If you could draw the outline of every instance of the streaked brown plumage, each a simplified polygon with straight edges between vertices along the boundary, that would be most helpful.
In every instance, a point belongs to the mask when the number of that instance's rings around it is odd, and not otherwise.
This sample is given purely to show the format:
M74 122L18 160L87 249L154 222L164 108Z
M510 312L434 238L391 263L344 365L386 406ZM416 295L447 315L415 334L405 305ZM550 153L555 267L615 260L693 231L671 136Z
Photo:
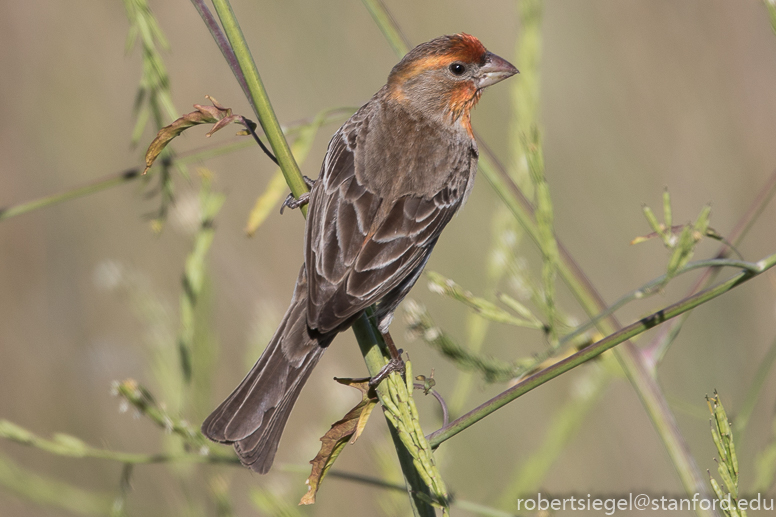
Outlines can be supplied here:
M464 203L473 185L478 155L470 124L470 112L484 88L518 73L511 64L489 52L474 36L459 34L434 39L413 49L393 68L386 84L337 131L330 142L319 177L310 193L306 235L305 257L288 311L264 353L240 385L203 423L202 432L213 441L232 444L244 465L265 474L271 466L286 421L304 383L335 335L349 327L366 308L377 302L377 319L380 330L386 332L396 308L417 280L443 228Z

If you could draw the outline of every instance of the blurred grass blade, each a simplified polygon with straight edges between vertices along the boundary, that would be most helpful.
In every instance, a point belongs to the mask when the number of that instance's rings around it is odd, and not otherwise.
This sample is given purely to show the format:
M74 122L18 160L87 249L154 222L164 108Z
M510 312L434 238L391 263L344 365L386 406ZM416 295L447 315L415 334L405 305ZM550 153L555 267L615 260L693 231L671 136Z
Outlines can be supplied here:
M211 448L211 444L201 433L199 429L180 417L170 414L166 407L158 403L148 390L133 379L127 379L121 382L116 382L113 387L114 393L124 399L140 414L146 417L166 433L176 435L183 439L188 449L198 453L206 453L212 455L222 454L236 460L235 456L228 450L216 447Z
M542 25L544 4L543 0L521 0L516 3L520 26L519 35L515 43L515 61L520 71L519 80L510 81L512 105L512 115L509 121L509 137L511 152L507 173L529 200L533 201L535 196L534 185L530 172L528 138L539 125L540 89L542 53Z
M223 475L216 475L210 479L209 485L211 498L215 506L215 517L236 517L234 510L230 492L230 483Z
M696 242L706 235L709 227L710 214L711 210L711 206L707 204L703 208L701 212L697 218L693 226L693 230L695 231L694 239Z
M39 505L65 511L77 515L107 515L110 511L113 499L107 494L85 490L61 481L48 478L28 471L18 465L4 455L0 453L0 484L6 491Z
M771 489L776 481L776 417L773 417L771 431L771 436L770 441L766 447L759 451L755 464L755 473L753 487L753 491L758 492L765 492Z
M143 64L143 70L137 93L135 106L137 121L132 137L133 145L139 141L145 128L150 114L159 128L164 124L164 116L161 110L165 111L166 116L171 120L175 118L177 111L174 107L171 98L169 77L159 49L167 50L169 45L154 16L146 0L124 0L124 5L130 25L126 46L128 52L139 39Z
M72 200L108 189L115 186L122 185L139 177L141 172L140 168L133 168L86 184L67 191L43 197L30 201L7 207L0 207L0 221L40 209L50 207L66 201Z
M409 50L411 45L398 26L396 22L381 0L362 0L363 4L369 12L373 20L381 31L393 50L399 58L403 57Z
M542 300L547 319L547 326L550 342L553 347L557 347L557 309L555 305L555 288L559 255L554 232L554 213L548 184L544 174L544 163L539 130L534 125L525 145L526 155L536 197L535 215L539 240L539 247L542 253L542 283L543 287Z
M127 501L129 493L131 490L131 483L134 465L129 463L123 465L119 488L119 492L112 504L110 515L112 517L127 517Z
M284 517L303 517L309 514L303 511L299 506L288 502L289 498L285 494L279 493L277 489L263 488L255 488L250 490L249 497L252 504L262 515Z
M203 289L206 275L206 258L214 237L214 220L225 200L225 195L211 191L209 174L206 170L202 176L202 183L200 193L200 219L192 250L186 259L184 274L182 279L183 289L180 296L180 328L178 341L183 377L186 383L191 382L192 372L192 360L191 356L194 345L197 318L195 314L198 299Z
M673 226L672 217L672 207L670 198L670 194L667 188L665 188L663 194L663 208L664 222L665 228L670 230Z
M175 119L178 112L172 103L169 77L158 47L168 49L168 43L149 7L147 0L123 0L130 26L127 42L128 46L139 41L141 46L142 72L136 96L135 110L136 122L131 138L132 145L136 145L140 140L144 131L152 118L153 129L157 130L166 125L166 121ZM172 152L168 149L162 152L163 163L158 173L160 200L160 204L151 222L151 229L156 233L160 233L173 200L174 187L170 167ZM178 170L185 177L187 173L183 164L178 164Z
M278 210L281 205L281 201L289 190L284 176L281 169L277 169L264 191L257 199L249 214L245 229L244 230L249 237L254 235L256 231L266 220L271 213Z
M465 371L475 371L482 374L486 382L504 382L516 378L532 368L545 357L528 358L511 362L506 361L479 353L461 346L452 339L436 326L428 313L423 307L411 300L405 300L403 307L408 331L421 339L445 357L455 363L458 369Z
M769 348L764 358L759 362L759 366L750 386L740 410L734 419L734 427L736 434L740 436L747 427L750 418L753 412L755 405L770 372L776 362L776 338Z
M433 292L447 296L455 300L462 302L468 307L474 310L483 318L496 322L536 329L543 329L544 325L536 318L525 319L517 317L500 308L491 302L480 297L475 296L470 292L465 290L459 285L453 281L435 272L428 272L427 275L429 279L429 289Z
M569 394L566 402L554 412L547 425L541 443L532 449L526 459L522 460L506 483L506 487L499 499L498 507L509 508L518 497L530 497L541 489L551 468L561 456L566 447L579 433L580 428L591 411L599 401L605 390L611 384L612 376L606 370L596 365L586 371L583 378L574 383L575 390Z
M644 214L647 221L654 233L661 237L664 241L665 245L669 245L666 234L666 230L663 225L660 224L657 218L651 208L647 205L643 205L642 209Z
M124 463L135 463L194 462L237 463L237 458L212 457L199 454L177 454L173 455L128 453L93 447L73 436L62 434L57 434L51 439L45 439L18 425L6 420L0 420L0 438L5 439L59 456L78 458L93 458L102 459Z
M506 293L501 293L497 296L500 301L517 313L518 315L527 320L535 323L541 325L541 323L527 307Z
M773 0L764 0L765 5L768 10L773 32L776 34L776 2Z

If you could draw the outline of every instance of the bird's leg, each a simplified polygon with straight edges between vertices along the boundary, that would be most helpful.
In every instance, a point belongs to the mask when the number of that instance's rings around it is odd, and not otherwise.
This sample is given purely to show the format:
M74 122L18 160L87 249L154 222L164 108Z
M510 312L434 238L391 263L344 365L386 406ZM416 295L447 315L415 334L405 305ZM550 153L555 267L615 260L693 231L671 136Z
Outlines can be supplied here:
M281 206L280 210L280 214L282 215L286 207L293 209L299 208L309 203L309 198L310 194L309 191L299 196L299 198L294 198L293 194L289 194L284 201ZM315 181L306 176L303 176L303 179L308 188L311 190L315 183Z
M394 372L398 372L404 375L405 371L405 364L401 357L402 351L401 349L397 349L389 332L380 332L388 348L391 358L389 362L374 376L370 379L370 385L375 387L390 374Z
M389 350L390 355L392 361L399 361L403 363L401 356L402 350L397 349L393 341L392 337L388 331L384 332L380 332Z

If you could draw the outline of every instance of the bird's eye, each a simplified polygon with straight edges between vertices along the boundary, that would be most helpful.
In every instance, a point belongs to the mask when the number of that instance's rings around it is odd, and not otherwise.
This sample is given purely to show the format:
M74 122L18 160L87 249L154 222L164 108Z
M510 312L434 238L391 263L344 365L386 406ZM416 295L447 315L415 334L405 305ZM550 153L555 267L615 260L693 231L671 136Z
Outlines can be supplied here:
M454 63L449 66L449 70L456 76L460 76L464 74L466 70L466 67L462 64L458 62Z

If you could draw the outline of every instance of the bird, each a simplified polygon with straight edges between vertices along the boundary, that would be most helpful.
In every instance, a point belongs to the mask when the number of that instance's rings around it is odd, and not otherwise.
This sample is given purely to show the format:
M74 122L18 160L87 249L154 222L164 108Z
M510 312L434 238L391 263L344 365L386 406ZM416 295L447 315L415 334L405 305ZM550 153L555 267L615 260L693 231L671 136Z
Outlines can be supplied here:
M293 205L309 202L305 233L305 254L289 306L268 346L242 382L207 418L200 429L212 441L233 445L242 464L261 474L270 471L287 419L309 375L337 334L349 328L370 306L377 304L373 316L380 332L386 335L395 310L419 278L442 231L470 194L477 168L478 150L471 125L471 112L485 88L519 73L511 63L487 50L477 37L462 33L438 37L413 48L392 69L385 85L344 123L331 139L318 177L308 195Z

